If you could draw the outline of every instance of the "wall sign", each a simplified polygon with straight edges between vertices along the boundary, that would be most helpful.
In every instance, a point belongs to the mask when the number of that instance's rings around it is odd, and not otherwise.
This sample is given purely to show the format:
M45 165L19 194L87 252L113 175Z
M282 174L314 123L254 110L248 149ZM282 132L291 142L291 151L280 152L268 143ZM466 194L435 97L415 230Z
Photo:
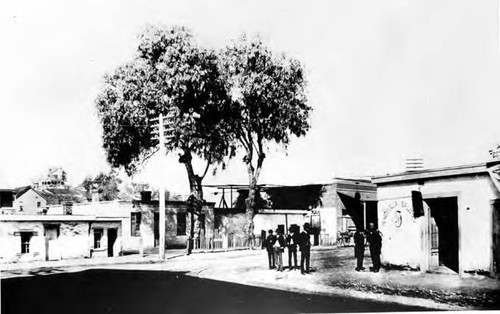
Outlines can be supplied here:
M400 211L395 211L393 217L393 221L394 225L398 228L402 225L402 216Z

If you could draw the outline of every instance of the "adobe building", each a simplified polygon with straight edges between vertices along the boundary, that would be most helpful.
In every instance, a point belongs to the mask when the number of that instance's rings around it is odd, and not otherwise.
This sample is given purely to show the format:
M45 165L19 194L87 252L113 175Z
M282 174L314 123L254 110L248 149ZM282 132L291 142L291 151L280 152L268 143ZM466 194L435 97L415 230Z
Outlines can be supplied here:
M500 161L435 169L421 170L376 177L372 180L377 186L379 229L383 236L382 255L382 263L406 266L419 269L423 272L449 269L459 274L470 272L498 274L500 262L499 237L500 231L500 174Z
M119 218L121 222L123 234L121 238L122 245L122 249L125 253L130 252L139 252L140 250L151 251L157 251L159 246L159 200L151 200L151 192L146 193L141 193L141 200L120 200L99 202L81 203L72 205L72 213L75 215L94 215L97 217L108 217ZM190 231L190 213L188 213L188 205L185 201L171 200L165 200L165 248L185 248ZM197 219L200 228L205 235L209 236L213 233L214 225L214 203L204 203L201 214ZM62 214L64 206L52 206L49 210L49 214Z
M8 213L0 215L0 262L7 262L41 260L55 260L71 258L116 256L129 253L148 252L154 252L158 250L159 244L159 204L157 200L151 200L149 194L144 194L144 198L140 200L131 200L57 205L49 206L48 210L44 212L17 214ZM190 216L186 202L180 201L166 201L165 211L166 219L165 248L185 248L190 230ZM197 230L205 236L211 237L213 233L214 219L213 203L207 203L202 207L202 212L198 219Z
M94 256L118 256L120 252L121 234L121 219L113 218L98 217L91 215L24 215L0 215L0 254L0 262L7 262L46 260L56 260L74 258L88 258Z

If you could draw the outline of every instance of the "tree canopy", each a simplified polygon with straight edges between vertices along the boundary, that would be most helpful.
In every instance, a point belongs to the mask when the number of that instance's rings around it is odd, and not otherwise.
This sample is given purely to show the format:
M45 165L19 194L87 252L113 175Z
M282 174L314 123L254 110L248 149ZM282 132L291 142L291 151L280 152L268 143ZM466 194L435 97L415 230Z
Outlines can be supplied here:
M99 201L109 201L117 199L120 192L119 187L121 180L119 179L114 171L111 171L107 174L102 172L93 178L89 176L85 178L81 185L85 190L87 194L87 199L90 199L92 193L96 189L99 194Z
M199 47L194 41L190 31L182 27L162 27L150 26L140 35L136 56L128 63L120 67L104 78L104 86L96 101L99 115L103 129L103 141L108 160L115 167L123 166L129 175L134 173L144 160L157 151L157 142L151 138L151 128L160 113L173 115L168 127L171 134L166 144L167 150L179 152L179 161L185 165L188 175L191 191L197 198L202 198L201 182L211 164L224 164L225 159L234 155L234 150L227 135L231 130L223 119L233 115L230 100L218 66L218 56L214 51ZM206 161L206 167L200 175L196 174L192 166L193 155Z
M237 115L232 121L234 125L234 138L238 145L244 149L249 181L249 196L247 200L248 228L252 229L252 219L257 209L256 204L256 188L269 143L276 143L287 147L292 136L303 137L310 128L309 115L312 108L307 105L306 88L306 81L303 67L300 62L283 54L276 54L257 37L252 39L243 37L224 49L222 65L227 87L231 92L234 107L238 107Z

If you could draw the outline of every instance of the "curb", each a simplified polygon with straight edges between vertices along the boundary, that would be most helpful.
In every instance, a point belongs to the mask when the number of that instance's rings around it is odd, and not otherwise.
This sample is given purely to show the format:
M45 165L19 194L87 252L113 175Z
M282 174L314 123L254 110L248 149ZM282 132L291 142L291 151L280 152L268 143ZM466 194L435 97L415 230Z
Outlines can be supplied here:
M132 264L152 264L163 263L164 261L180 257L185 256L185 254L176 254L178 255L167 256L163 261L158 258L152 258L139 260L119 261L115 261L96 263L80 263L68 265L52 266L40 266L29 268L16 268L4 270L1 268L0 273L23 272L22 274L18 274L8 278L19 277L23 277L34 276L28 273L29 272L40 270L46 268L57 268L66 269L74 267L84 267L93 268L103 266L121 265Z

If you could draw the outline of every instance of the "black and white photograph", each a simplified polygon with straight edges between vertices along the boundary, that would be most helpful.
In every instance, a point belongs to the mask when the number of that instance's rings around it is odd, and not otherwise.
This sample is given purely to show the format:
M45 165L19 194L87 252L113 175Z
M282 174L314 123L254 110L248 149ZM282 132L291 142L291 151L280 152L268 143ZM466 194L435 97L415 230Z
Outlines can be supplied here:
M500 0L161 0L4 0L0 2L0 292L1 314L196 313L265 313L500 312Z

